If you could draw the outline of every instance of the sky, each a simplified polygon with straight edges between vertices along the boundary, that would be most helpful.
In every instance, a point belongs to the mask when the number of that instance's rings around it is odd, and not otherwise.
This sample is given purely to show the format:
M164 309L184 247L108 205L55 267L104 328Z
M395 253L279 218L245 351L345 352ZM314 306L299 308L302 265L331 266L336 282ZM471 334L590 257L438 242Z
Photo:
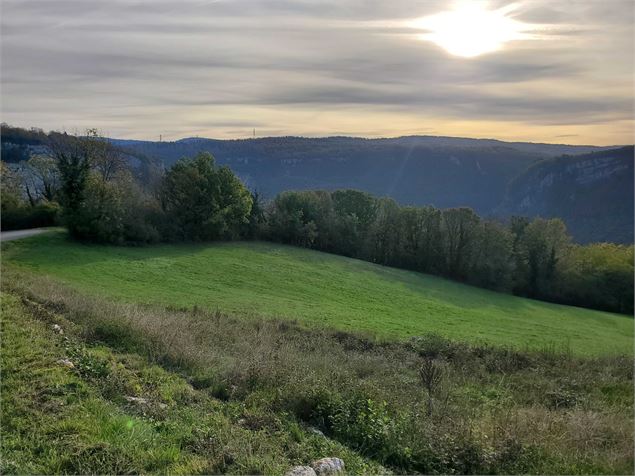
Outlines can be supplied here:
M185 137L244 138L283 135L387 137L420 134L556 143L611 145L634 142L633 106L634 4L632 0L539 0L464 2L448 0L339 0L318 2L303 0L239 1L148 0L2 0L1 23L1 121L18 126L72 131L97 128L105 135L121 138L174 140Z

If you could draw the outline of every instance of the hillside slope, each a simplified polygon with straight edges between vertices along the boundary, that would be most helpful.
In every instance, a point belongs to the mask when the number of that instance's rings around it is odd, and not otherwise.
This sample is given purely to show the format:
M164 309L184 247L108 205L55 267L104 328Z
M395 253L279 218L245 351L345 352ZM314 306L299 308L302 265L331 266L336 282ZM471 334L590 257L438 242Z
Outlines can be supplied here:
M633 216L634 212L633 197L633 161L634 147L626 147L576 156L564 156L535 163L510 183L506 199L497 212L503 215L514 215L552 217L561 217L576 240L582 243L604 241L627 243L633 243Z
M204 245L167 245L143 248L126 248L76 244L65 239L65 235L56 233L3 244L4 262L58 278L83 291L127 301L190 308L194 306L217 309L235 314L296 319L307 324L347 330L364 331L386 338L401 338L433 332L458 340L514 346L520 348L568 347L577 354L633 353L633 318L577 308L556 305L492 292L425 275L375 265L357 260L297 248L265 243L235 243Z
M240 402L226 402L216 399L205 389L194 388L181 372L159 366L137 349L127 353L121 352L122 341L110 346L85 338L93 333L86 327L68 320L69 316L53 312L26 297L4 292L2 302L3 349L0 362L3 377L1 383L0 472L6 474L282 474L295 464L305 464L328 453L343 458L352 473L384 473L385 469L333 440L312 433L288 415ZM268 424L267 431L253 431L261 421Z
M130 304L79 292L46 277L6 267L2 275L1 409L0 470L3 474L284 474L294 465L306 465L326 456L344 459L347 474L481 474L633 474L633 413L632 356L590 358L551 352L515 352L506 348L467 345L430 335L404 342L377 342L352 333L306 327L274 319L243 319L199 308L179 309ZM437 384L425 394L421 375L425 368L436 370Z
M277 137L243 140L220 140L192 138L171 142L132 141L118 140L113 141L130 151L161 159L167 167L183 156L192 156L201 151L211 152L221 164L230 166L251 189L256 189L266 197L271 197L283 190L356 188L381 196L389 196L404 204L421 205L431 204L440 207L470 206L483 215L488 213L502 201L508 181L534 162L558 154L576 154L602 149L597 147L522 143L510 143L498 141L446 137L413 136L385 139L368 139L349 137L306 138L296 137Z

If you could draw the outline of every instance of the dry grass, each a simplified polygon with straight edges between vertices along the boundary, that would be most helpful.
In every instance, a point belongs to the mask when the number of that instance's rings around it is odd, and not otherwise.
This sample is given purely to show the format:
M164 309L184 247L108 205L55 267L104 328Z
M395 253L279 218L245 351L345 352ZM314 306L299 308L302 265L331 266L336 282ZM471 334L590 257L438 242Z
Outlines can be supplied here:
M369 337L327 330L308 330L289 321L241 319L199 309L185 310L123 304L80 294L49 279L8 271L3 274L3 286L22 295L35 312L59 312L72 321L86 340L102 342L114 348L143 355L152 362L185 375L194 387L224 400L244 402L249 406L292 415L302 424L316 425L335 439L400 472L604 473L631 474L633 470L633 419L632 359L627 357L581 358L549 352L520 353L512 350L457 344L431 335L408 343L378 342ZM444 371L435 390L431 415L419 374L423 358L442 363Z

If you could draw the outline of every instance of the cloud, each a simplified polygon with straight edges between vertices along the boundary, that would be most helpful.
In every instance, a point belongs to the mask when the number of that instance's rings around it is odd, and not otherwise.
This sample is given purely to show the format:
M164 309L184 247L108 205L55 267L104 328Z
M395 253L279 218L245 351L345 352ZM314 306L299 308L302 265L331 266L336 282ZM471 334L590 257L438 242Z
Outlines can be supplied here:
M446 1L253 1L174 1L4 0L2 20L2 87L3 121L49 128L95 125L126 137L153 137L157 130L230 137L252 124L280 134L348 132L373 135L393 135L397 124L406 131L431 129L458 135L468 134L490 134L494 124L514 123L534 140L547 140L558 135L581 136L562 127L583 128L594 137L579 137L580 142L615 142L615 134L632 135L632 6L629 1L613 0L609 7L593 0L557 3L540 0L521 3L515 13L521 21L543 25L544 40L511 42L500 52L469 60L451 57L433 44L418 40L408 21L448 8ZM491 1L491 6L502 6L509 2ZM330 125L316 122L328 118Z

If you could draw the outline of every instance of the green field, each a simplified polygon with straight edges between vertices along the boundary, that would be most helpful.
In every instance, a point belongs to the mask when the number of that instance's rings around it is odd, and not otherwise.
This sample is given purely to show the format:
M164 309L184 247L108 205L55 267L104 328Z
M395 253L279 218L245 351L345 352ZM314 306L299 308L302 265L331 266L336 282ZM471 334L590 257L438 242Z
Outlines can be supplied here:
M383 338L402 338L432 332L458 340L536 349L552 346L557 349L569 349L578 355L633 354L633 321L631 317L536 301L488 291L430 276L371 264L358 260L276 244L254 242L155 246L138 248L86 245L70 242L64 233L56 232L3 244L3 263L54 277L82 291L125 301L177 307L206 307L240 315L290 318L312 325L327 326L345 330L365 331Z

